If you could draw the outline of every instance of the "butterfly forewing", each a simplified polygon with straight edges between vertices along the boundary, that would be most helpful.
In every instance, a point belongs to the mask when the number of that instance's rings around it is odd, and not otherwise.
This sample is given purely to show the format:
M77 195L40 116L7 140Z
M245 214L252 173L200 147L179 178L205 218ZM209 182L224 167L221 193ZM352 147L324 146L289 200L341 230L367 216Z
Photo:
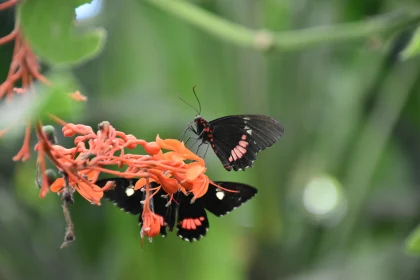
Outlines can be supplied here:
M270 117L262 115L234 115L230 116L224 117L209 122L211 126L217 127L218 126L229 125L237 127L246 132L251 136L262 150L273 145L281 137L284 132L284 127L276 120Z
M109 200L113 202L116 206L125 211L132 214L140 214L143 209L143 205L139 202L144 199L144 192L138 191L134 191L134 185L137 180L122 178L114 178L110 179L103 179L96 181L96 185L100 187L104 187L108 181L115 181L115 188L111 190L104 192L104 197Z
M98 180L95 184L102 188L109 181L115 181L115 188L104 192L104 197L112 202L121 209L131 214L138 215L139 224L143 225L142 216L143 204L141 204L145 197L145 193L140 190L134 191L134 186L138 179L115 178L110 179L104 179ZM166 206L168 199L161 196L165 194L161 189L153 198L151 205L155 214L162 216L165 223L165 225L161 227L161 235L166 236L166 226L168 225L171 231L173 229L175 221L175 208L171 205L167 207ZM149 187L154 188L159 186L156 182L151 182Z
M240 169L244 170L252 165L260 151L265 149L271 146L280 138L284 131L283 126L275 120L269 117L261 115L234 115L221 118L208 122L209 132L204 131L203 139L208 141L221 161L226 170L230 171L232 168L236 171Z
M230 212L244 203L253 197L257 194L257 189L245 184L228 182L215 182L218 186L210 184L207 193L201 198L201 202L206 210L217 216L222 216ZM221 188L217 187L220 186Z

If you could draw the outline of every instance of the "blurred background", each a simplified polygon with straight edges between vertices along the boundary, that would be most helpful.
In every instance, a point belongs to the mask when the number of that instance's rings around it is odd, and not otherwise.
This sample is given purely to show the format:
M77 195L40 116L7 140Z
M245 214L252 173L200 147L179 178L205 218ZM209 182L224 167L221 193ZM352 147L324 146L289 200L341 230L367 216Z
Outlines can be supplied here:
M82 86L81 92L89 97L85 111L65 121L95 126L106 119L118 129L150 141L158 134L163 138L177 138L197 113L177 98L178 93L195 106L192 88L195 84L202 106L202 116L208 120L232 114L266 114L278 120L285 126L285 134L276 145L260 153L254 167L243 172L226 172L212 151L207 154L208 175L214 180L243 182L258 187L257 197L221 219L210 215L210 230L205 238L192 244L183 241L174 233L165 238L157 237L141 249L137 217L126 214L104 200L102 207L92 206L78 195L71 209L76 229L76 241L65 249L59 250L66 229L60 202L53 193L41 201L35 183L35 156L25 163L13 163L12 158L20 149L22 134L11 141L0 141L0 279L247 279L327 280L332 279L420 279L420 260L404 252L405 239L420 221L420 93L420 58L400 62L398 54L409 39L412 29L405 30L389 42L377 36L333 45L322 45L298 50L263 52L239 46L214 36L171 15L149 3L131 0L122 1L96 0L92 6L78 9L78 20L84 26L104 26L108 33L105 49L98 57L73 69ZM332 1L277 0L195 0L193 4L216 15L249 28L288 31L328 24L337 24L361 20L414 6L415 0ZM0 46L0 75L2 82L7 74L13 45ZM14 10L7 10L0 13L0 37L13 30ZM60 136L61 143L71 146Z

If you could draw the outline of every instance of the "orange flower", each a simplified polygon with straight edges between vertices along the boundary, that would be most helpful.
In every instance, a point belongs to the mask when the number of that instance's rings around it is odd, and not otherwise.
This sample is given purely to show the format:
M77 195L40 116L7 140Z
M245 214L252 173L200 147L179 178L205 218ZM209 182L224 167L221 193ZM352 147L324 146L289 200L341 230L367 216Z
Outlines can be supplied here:
M54 120L63 126L62 131L66 137L74 137L75 147L67 148L49 142L47 137L38 124L37 131L39 141L36 147L42 172L45 171L44 155L48 157L69 179L66 187L64 178L59 178L50 186L43 187L42 198L48 190L58 193L63 193L67 187L79 192L86 200L99 205L104 192L113 188L115 184L107 184L101 188L94 183L102 173L127 178L139 178L134 187L135 191L142 188L146 193L142 215L142 224L141 235L151 238L159 234L164 222L163 217L154 213L150 207L153 195L162 190L173 199L173 195L179 191L193 194L192 202L201 197L207 192L210 180L205 173L207 171L204 160L185 147L184 143L174 139L161 139L158 134L155 142L148 142L117 130L108 122L102 122L95 133L91 127L79 124L66 123L54 116ZM143 155L127 153L130 149L134 149L139 145L143 147L147 154ZM158 187L150 188L150 182L156 182ZM115 166L120 172L110 168Z
M144 207L144 209L142 215L143 224L141 230L141 237L147 236L147 237L151 238L157 236L160 232L160 227L163 226L164 221L162 217L153 213L150 209L149 207Z
M157 135L156 139L156 143L163 149L170 150L174 151L185 160L189 159L190 160L194 160L198 162L203 166L205 165L204 160L185 147L184 143L179 141L175 139L169 139L163 140Z
M80 195L90 202L94 204L100 205L100 201L103 196L103 190L96 185L90 182L91 178L97 177L97 172L91 172L87 175L89 184L83 181L77 182L71 179L73 177L69 177L69 185L77 191L78 191ZM66 187L64 178L57 178L53 183L50 188L51 191L60 193L63 192L63 188Z
M87 97L81 94L80 91L75 91L77 92L71 93L68 94L70 98L74 99L76 101L86 101L87 99Z

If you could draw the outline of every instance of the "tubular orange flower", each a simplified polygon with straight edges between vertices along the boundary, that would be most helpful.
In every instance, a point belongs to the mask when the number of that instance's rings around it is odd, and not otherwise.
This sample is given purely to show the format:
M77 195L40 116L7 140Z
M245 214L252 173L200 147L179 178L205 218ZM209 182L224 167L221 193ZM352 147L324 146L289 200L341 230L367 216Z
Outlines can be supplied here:
M160 229L164 222L162 217L155 214L151 211L149 207L145 207L143 212L142 215L143 225L141 229L141 237L147 236L147 237L151 238L156 236L160 233Z
M158 135L156 138L156 143L163 149L175 151L178 155L184 158L184 160L189 159L189 160L193 160L198 162L203 166L205 165L204 160L185 147L184 143L179 141L175 139L170 139L162 140Z
M207 191L210 180L205 174L206 168L203 160L186 148L183 142L173 139L161 139L158 135L155 142L148 142L117 130L108 122L102 122L95 133L91 127L79 124L66 123L56 117L52 118L63 126L62 131L66 137L74 137L75 147L65 148L56 143L52 143L47 139L56 139L50 135L48 137L41 128L40 123L37 127L37 133L39 141L35 147L38 154L38 162L42 172L45 173L45 156L49 158L67 179L59 178L49 186L44 184L41 189L41 198L49 191L62 193L69 189L76 191L87 200L94 204L100 205L100 201L103 196L103 192L113 188L114 184L108 184L101 188L94 184L101 174L108 174L120 177L138 179L133 190L141 189L146 191L142 216L143 225L142 234L150 238L160 233L160 228L164 223L160 216L155 214L150 204L150 200L158 191L162 190L172 197L178 190L185 194L189 192L193 194L192 201L204 195ZM127 153L129 149L133 149L138 145L142 146L147 154L143 155ZM149 182L156 182L158 187L150 189ZM111 170L112 166L119 167L121 171Z
M81 94L80 91L75 91L77 92L71 93L68 94L70 98L71 97L73 100L80 101L86 101L87 99L87 97Z
M8 74L5 81L0 84L0 101L4 100L7 102L14 98L15 95L20 95L29 93L35 93L34 89L29 90L31 87L34 81L38 81L50 87L51 82L44 76L40 73L40 64L36 56L21 30L19 24L19 20L16 20L16 24L13 30L10 34L0 38L0 45L14 41L14 48ZM17 154L13 157L13 161L26 161L30 156L30 141L31 125L29 120L26 120L26 126L25 135L22 147ZM10 0L0 4L0 11L14 6L19 2L16 0ZM69 95L69 97L79 101L85 101L86 97L82 95L78 90L74 93ZM0 138L11 128L11 126L4 128L0 128ZM17 83L21 85L21 87L16 87Z

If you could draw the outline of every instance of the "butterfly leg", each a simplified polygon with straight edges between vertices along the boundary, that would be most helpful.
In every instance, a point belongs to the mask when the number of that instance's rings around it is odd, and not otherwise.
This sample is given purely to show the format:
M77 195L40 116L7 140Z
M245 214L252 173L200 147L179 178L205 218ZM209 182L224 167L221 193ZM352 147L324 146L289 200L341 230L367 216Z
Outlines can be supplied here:
M179 138L181 140L185 135L188 130L193 132L194 133L198 135L197 131L194 128L191 124L191 122L190 122L185 129Z
M198 139L198 137L189 137L186 142L184 142L185 146L191 138L192 139L197 140L193 143L195 144L195 143Z
M186 129L185 127L185 129L179 138L180 141L185 135L188 130L190 130L190 128L188 125Z
M201 143L200 144L197 149L196 152L197 156L200 148L204 143L205 142L203 142Z
M208 144L207 143L207 148L205 153L203 157L204 158L205 158L208 151L210 145Z

